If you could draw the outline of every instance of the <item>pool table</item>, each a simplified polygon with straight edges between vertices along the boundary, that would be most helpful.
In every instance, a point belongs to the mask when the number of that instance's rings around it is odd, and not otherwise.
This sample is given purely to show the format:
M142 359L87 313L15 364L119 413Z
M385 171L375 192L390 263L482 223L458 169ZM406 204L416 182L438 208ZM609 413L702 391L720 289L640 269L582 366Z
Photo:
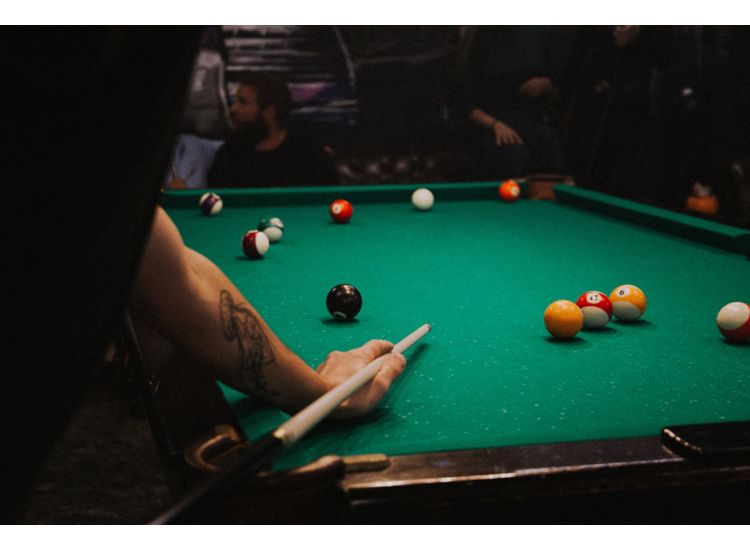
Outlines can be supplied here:
M288 472L326 455L344 456L348 469L338 483L346 496L349 518L355 521L512 521L532 517L585 519L606 510L604 517L672 517L647 515L670 506L677 518L721 511L721 518L747 517L746 507L720 507L750 497L750 344L729 344L714 324L718 310L729 301L750 301L750 232L565 185L555 185L554 200L531 200L525 181L518 202L500 201L497 182L428 184L437 199L431 211L417 211L409 201L415 185L219 190L225 208L216 216L205 216L197 206L201 191L165 192L161 202L189 245L215 262L246 296L281 339L311 366L319 365L330 351L353 348L374 337L397 341L423 323L431 323L432 331L407 353L408 365L377 410L364 419L348 422L324 421L276 463L273 469ZM630 324L614 320L601 330L584 330L571 340L556 340L546 332L542 318L546 306L556 299L576 300L585 290L609 291L628 282L645 291L649 302L643 318ZM236 439L251 441L282 423L289 416L222 385L221 392L241 430ZM240 243L244 233L272 215L284 219L285 235L258 261L244 257ZM353 322L334 321L324 306L328 290L337 283L355 284L363 296L363 309ZM335 224L328 215L328 203L343 197L355 206L350 223Z

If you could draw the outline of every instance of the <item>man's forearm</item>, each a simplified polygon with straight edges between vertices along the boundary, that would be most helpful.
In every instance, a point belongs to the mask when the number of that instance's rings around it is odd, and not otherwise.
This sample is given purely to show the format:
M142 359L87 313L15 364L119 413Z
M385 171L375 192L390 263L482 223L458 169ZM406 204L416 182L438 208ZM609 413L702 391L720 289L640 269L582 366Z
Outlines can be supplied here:
M200 346L201 350L213 350L203 358L219 379L231 386L250 395L278 405L287 410L299 410L328 389L321 378L300 358L286 347L275 335L265 322L225 275L213 263L194 251L190 251L194 270L208 310L197 318L200 326L192 326L184 346Z
M487 113L478 108L473 108L469 113L469 119L474 123L485 128L492 129L497 119L496 119Z
M292 411L302 408L327 390L326 382L301 359L282 343L234 285L214 263L184 245L175 226L163 211L159 210L144 255L132 305L136 316L160 333L182 352L198 360L213 372L216 377L234 388Z

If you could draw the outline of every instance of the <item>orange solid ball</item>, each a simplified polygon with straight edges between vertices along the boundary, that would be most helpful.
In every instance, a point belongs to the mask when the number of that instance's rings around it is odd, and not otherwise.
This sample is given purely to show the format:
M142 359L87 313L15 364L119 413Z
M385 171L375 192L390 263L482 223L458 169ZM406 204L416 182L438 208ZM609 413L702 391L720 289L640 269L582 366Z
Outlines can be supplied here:
M582 311L575 303L567 300L558 300L549 305L544 313L544 320L545 326L551 335L556 338L566 339L574 337L582 328L584 319Z
M699 197L691 196L686 199L686 208L692 211L699 212L704 214L713 215L717 214L719 210L719 201L715 195L708 196Z
M516 181L512 180L507 180L500 185L498 191L500 198L506 201L515 201L519 198L521 190L519 185Z

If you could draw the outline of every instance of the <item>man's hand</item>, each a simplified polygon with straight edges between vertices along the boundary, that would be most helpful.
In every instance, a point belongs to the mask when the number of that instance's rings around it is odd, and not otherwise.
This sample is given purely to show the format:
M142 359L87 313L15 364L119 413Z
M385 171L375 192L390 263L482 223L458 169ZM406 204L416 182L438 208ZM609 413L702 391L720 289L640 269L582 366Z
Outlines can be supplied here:
M383 340L371 340L361 347L345 352L332 351L325 361L318 367L317 372L325 381L330 389L350 378L353 374L380 356L388 354L382 366L374 378L348 399L344 401L331 416L337 418L347 418L364 415L374 409L384 396L392 383L403 371L406 365L406 361L402 354L390 354L393 344Z
M522 145L524 141L514 129L500 121L497 120L491 125L495 135L495 142L497 146L511 145L515 144Z
M546 95L552 97L556 96L557 90L549 77L534 77L529 79L520 85L518 91L523 95L536 98Z

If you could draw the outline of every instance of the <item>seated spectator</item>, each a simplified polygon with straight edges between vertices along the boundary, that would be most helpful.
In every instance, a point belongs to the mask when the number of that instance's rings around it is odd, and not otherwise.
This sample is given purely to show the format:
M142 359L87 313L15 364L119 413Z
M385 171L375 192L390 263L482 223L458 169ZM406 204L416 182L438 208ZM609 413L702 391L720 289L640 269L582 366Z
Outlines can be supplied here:
M208 175L208 185L214 187L291 186L335 184L337 179L333 164L322 148L289 131L287 127L288 116L291 109L291 96L285 81L272 73L249 73L241 82L236 94L236 100L230 108L230 116L233 127L232 135L217 153Z
M548 122L547 110L558 94L550 61L552 28L524 26L513 27L481 28L472 39L468 59L465 99L469 120L480 129L477 144L479 163L484 166L485 177L501 178L522 176L535 172L563 173L564 165L561 145L554 129Z

